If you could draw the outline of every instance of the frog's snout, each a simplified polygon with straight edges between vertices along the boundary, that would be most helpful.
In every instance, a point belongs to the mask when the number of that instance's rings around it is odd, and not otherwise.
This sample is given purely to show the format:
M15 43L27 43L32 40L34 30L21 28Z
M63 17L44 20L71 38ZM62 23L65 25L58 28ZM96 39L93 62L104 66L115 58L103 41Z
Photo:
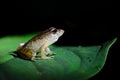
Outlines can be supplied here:
M58 32L60 36L62 36L64 32L64 30L62 29L58 29Z

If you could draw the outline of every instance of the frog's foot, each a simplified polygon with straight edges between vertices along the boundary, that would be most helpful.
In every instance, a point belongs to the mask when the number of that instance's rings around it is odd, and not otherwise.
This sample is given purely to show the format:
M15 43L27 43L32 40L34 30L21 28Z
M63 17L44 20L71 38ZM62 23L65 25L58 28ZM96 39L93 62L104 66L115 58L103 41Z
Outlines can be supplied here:
M51 57L44 56L46 57L41 57L41 59L53 59L55 57L53 56L49 56Z
M52 52L51 52L47 54L47 56L51 56L56 55L56 53Z
M55 55L57 53L52 52L48 54L52 55Z
M33 61L36 61L42 58L38 57L34 57L30 59Z

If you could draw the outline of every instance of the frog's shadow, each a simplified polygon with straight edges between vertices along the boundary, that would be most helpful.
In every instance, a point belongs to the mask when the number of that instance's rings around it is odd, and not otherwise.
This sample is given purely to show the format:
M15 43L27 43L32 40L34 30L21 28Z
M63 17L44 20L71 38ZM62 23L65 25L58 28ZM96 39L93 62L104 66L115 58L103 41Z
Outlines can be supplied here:
M28 59L22 58L17 51L12 51L10 55L11 55L15 58L23 59L26 60L31 61Z

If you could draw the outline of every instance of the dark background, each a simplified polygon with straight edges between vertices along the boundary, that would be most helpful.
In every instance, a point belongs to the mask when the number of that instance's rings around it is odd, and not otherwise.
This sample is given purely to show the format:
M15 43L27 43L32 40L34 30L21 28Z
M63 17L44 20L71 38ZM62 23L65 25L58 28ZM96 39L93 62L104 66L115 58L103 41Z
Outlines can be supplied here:
M84 46L93 45L98 45L102 44L107 41L119 36L118 34L119 32L118 25L117 27L115 19L116 17L116 13L112 5L112 0L106 1L107 0L93 1L90 0L86 1L87 0L81 1L77 0L79 1L72 0L74 1L68 0L70 1L52 0L42 0L44 1L38 0L31 0L27 1L23 0L16 0L16 1L8 3L8 5L4 6L3 5L3 9L2 14L3 12L1 23L2 21L0 32L0 37L3 37L9 35L18 35L35 32L38 32L53 26L57 28L61 28L65 30L65 33L57 43L54 44L58 45L62 45L66 46L69 45L73 46L80 45ZM117 79L117 74L115 77L116 72L118 69L117 67L118 63L116 63L118 60L118 40L112 47L109 52L109 54L105 65L103 69L95 76L90 79L91 80L112 80Z

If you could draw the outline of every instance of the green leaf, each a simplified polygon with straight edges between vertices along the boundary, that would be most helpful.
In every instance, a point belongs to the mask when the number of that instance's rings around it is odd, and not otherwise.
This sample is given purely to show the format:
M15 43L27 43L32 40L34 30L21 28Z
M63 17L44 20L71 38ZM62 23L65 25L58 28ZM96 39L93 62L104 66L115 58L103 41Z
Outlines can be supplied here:
M118 38L116 38L112 40L107 42L101 46L90 46L86 47L88 46L84 47L80 46L76 47L63 47L66 49L70 50L76 54L81 60L81 64L78 70L76 70L73 74L72 73L70 77L75 79L76 80L85 80L93 76L99 72L103 67L105 63L108 53L108 52L110 48L115 42L117 39ZM77 74L74 74L75 73Z
M35 35L36 34L29 34L31 35L17 36L11 36L5 37L0 39L0 80L84 80L88 79L96 74L101 70L105 63L107 56L109 50L112 45L116 40L116 38L110 41L109 41L102 45L94 46L85 46L87 47L79 46L66 46L60 47L54 46L50 46L51 50L56 53L55 58L52 60L38 60L34 62L27 60L22 59L18 57L15 57L11 55L12 51L15 51L20 43L25 42Z

